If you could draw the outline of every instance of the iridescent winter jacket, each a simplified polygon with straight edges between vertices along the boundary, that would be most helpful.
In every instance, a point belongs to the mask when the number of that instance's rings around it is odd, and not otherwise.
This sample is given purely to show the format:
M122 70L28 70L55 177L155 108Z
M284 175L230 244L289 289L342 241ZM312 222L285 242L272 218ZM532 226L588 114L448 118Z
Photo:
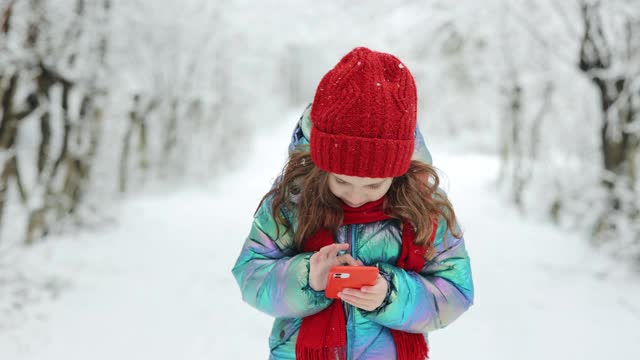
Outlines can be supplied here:
M447 230L446 221L441 217L435 239L436 255L419 273L404 270L395 266L401 247L401 234L398 220L391 219L365 224L347 225L340 227L336 235L336 242L349 243L352 257L368 265L377 266L389 281L390 291L382 305L374 311L361 310L345 303L348 360L378 359L391 360L396 359L396 350L389 328L424 334L428 345L428 332L444 327L450 324L472 305L474 291L469 257L466 250L463 238L457 239ZM271 202L266 200L255 215L251 229L232 272L239 285L244 300L252 306L276 318L269 339L270 359L295 359L295 345L302 318L323 310L333 301L325 297L323 292L316 292L308 285L308 278L311 253L294 251L291 232L283 236L284 228L275 221L271 213ZM309 145L311 125L308 106L293 133L290 151ZM431 157L426 147L422 136L416 127L416 140L413 158L431 164ZM294 212L285 214L296 229L297 223ZM276 226L281 226L280 237L276 237Z

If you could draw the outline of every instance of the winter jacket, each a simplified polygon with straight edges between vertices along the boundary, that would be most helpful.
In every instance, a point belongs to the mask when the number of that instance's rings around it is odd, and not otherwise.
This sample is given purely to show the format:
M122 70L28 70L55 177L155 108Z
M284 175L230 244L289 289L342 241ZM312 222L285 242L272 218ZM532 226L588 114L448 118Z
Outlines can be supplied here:
M347 338L347 355L349 360L382 359L389 360L396 359L396 350L389 328L416 333L422 333L429 345L428 336L429 332L449 325L473 304L474 291L470 263L463 238L457 239L448 231L446 221L441 217L435 238L436 256L424 266L419 273L404 270L395 266L401 247L401 233L398 220L391 219L365 224L346 225L339 228L336 237L336 242L349 243L351 255L366 265L377 266L389 281L390 290L386 299L378 309L371 311L362 310L345 303L345 310ZM311 252L298 252L294 250L291 232L284 235L284 228L275 221L271 213L271 202L268 198L255 214L253 224L232 272L239 285L244 300L252 306L276 318L269 339L270 359L294 359L296 341L302 318L316 313L324 309L333 301L309 286L309 271ZM311 123L309 117L310 107L306 108L293 133L290 151L309 145ZM420 132L416 127L416 142L413 158L431 164L431 158ZM296 229L297 225L295 212L282 213ZM276 236L276 226L281 226L280 237Z

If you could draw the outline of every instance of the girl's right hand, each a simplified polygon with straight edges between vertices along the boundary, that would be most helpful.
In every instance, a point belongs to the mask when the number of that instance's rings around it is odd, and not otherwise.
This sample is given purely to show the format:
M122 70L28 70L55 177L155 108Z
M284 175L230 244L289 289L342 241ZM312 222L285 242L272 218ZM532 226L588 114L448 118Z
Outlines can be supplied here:
M325 246L311 256L310 261L309 284L311 288L317 291L322 291L326 288L328 273L333 266L347 265L354 266L362 265L362 263L357 261L349 254L345 254L337 256L338 252L349 249L349 244L343 243L339 244L333 244Z

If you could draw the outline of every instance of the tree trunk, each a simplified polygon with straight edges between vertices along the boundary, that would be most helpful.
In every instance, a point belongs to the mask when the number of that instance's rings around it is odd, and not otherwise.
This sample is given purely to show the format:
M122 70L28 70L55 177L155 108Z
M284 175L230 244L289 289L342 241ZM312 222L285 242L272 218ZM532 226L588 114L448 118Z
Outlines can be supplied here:
M638 122L638 103L640 95L637 89L630 88L634 79L625 77L632 75L618 69L619 73L612 73L612 49L605 36L599 12L599 3L591 4L583 3L581 7L584 29L581 43L579 68L588 76L595 85L600 99L601 115L600 137L602 148L602 164L604 172L602 183L608 194L606 208L594 230L598 238L604 238L610 231L616 231L616 225L612 218L616 213L633 217L638 211L638 205L633 200L625 202L625 194L634 195L634 186L638 180L635 165L636 157L640 148L640 138L638 132L633 130L632 122ZM634 28L629 21L626 28L628 32L626 50L621 52L632 58L618 60L625 61L639 60L632 50L639 45L632 42L636 35L631 32L638 31L637 24Z

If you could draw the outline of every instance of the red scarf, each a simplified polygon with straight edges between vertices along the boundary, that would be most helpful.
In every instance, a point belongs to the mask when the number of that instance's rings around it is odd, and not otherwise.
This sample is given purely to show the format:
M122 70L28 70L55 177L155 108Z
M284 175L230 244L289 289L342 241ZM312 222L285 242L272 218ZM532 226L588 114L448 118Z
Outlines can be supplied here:
M346 321L342 301L334 300L331 305L319 313L303 318L296 345L296 359L311 360L346 359ZM404 270L419 272L425 264L425 248L414 243L415 235L413 225L405 220L402 227L402 249L396 265ZM428 357L428 349L423 335L390 329L396 346L398 360L422 360ZM342 225L363 224L392 218L383 213L384 197L379 200L368 203L358 208L353 208L343 205L344 217ZM304 244L304 252L317 251L324 246L334 244L334 236L327 230L323 228L310 237ZM437 225L434 221L434 226L429 242L433 242Z

